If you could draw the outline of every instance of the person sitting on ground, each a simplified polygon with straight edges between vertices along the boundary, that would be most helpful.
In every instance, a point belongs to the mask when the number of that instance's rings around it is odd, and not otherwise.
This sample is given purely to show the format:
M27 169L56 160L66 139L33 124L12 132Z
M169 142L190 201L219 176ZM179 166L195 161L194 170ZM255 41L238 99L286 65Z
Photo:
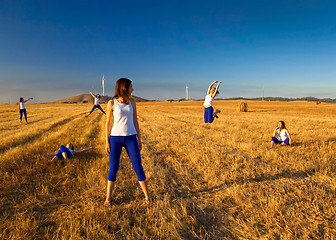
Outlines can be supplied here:
M288 130L285 125L285 122L283 121L279 121L277 126L274 131L273 134L271 141L271 146L272 148L275 144L286 145L290 145L292 144L292 140ZM277 135L278 137L278 138L276 137Z
M50 162L54 162L58 160L59 159L64 159L64 165L67 165L68 163L68 159L72 158L75 153L79 153L87 151L92 149L95 150L97 149L94 147L92 147L80 150L74 150L74 147L72 143L68 143L66 146L62 145L60 146L59 150L49 154L43 155L43 157L54 156L50 161Z
M220 113L220 110L213 111L212 102L215 97L219 92L218 91L219 86L221 82L219 81L215 81L209 86L205 100L203 105L204 107L204 122L207 123L212 123L214 120L214 118L218 118L217 114ZM211 87L216 83L218 83L217 84L216 88Z
M88 115L84 116L87 117L97 108L103 113L106 114L101 107L99 103L99 100L101 96L99 95L101 94L97 94L96 96L90 91L89 91L92 96L94 99L94 105L92 109L91 110Z

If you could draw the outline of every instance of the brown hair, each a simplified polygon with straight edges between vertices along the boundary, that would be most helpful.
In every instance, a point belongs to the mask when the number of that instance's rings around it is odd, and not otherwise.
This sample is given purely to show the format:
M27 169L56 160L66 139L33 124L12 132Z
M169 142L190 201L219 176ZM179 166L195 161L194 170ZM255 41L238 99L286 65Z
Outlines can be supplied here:
M286 129L285 122L284 121L280 121L277 123L282 123L282 129Z
M128 104L130 100L131 94L130 96L129 90L130 86L132 82L132 81L126 78L121 78L117 80L115 88L115 93L112 99L122 97L124 102Z
M74 147L72 143L71 143L66 144L70 146L68 147L73 150L74 150Z

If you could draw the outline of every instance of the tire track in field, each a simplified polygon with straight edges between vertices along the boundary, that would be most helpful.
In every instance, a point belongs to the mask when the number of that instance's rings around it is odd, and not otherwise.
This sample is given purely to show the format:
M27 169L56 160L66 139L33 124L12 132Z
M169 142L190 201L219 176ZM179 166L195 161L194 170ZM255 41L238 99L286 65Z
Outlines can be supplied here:
M182 144L193 143L197 143L200 141L199 136L191 135L189 131L184 130L184 126L177 122L180 120L169 121L160 121L157 125L153 119L150 123L150 117L145 116L142 114L146 126L144 127L143 134L151 158L159 158L160 160L155 160L155 164L160 166L164 169L168 169L168 171L174 173L169 175L170 179L166 182L173 182L177 186L182 182L187 182L186 188L181 191L182 195L186 196L191 190L197 188L197 185L205 185L207 183L203 181L199 181L198 184L191 180L189 181L185 180L192 176L196 179L203 179L201 172L190 166L189 155L188 157L189 151ZM150 137L154 135L156 136L153 141ZM185 171L183 176L179 170L180 170ZM186 171L186 164L190 167ZM189 136L185 138L180 137L185 135ZM164 119L165 113L162 113ZM181 120L183 122L187 123L189 122ZM170 158L170 162L166 160ZM158 132L160 134L154 134Z
M11 172L21 176L25 176L28 180L22 180L14 182L9 178L3 174L0 175L10 182L5 188L0 188L0 230L7 226L13 226L17 216L23 213L27 216L34 219L34 223L38 228L38 236L43 236L53 230L58 231L63 222L68 222L67 216L74 213L70 209L86 208L87 200L84 195L91 194L83 192L83 185L76 186L79 176L84 182L94 166L88 160L96 155L102 155L95 151L82 154L79 160L76 155L67 168L63 168L61 163L51 164L47 162L50 159L42 159L37 155L39 147L44 145L46 141L51 142L57 142L53 144L58 147L60 143L64 144L64 140L68 141L77 136L80 136L74 142L83 148L92 141L97 142L101 142L102 120L103 115L99 114L98 116L92 116L89 118L82 118L74 119L69 123L64 125L60 132L57 128L54 135L49 134L40 142L36 141L34 144L34 150L27 154L17 156L23 160L20 165L11 168ZM70 132L74 132L70 138L64 137ZM51 193L47 198L44 195L46 191ZM8 172L3 167L3 172ZM87 172L90 168L90 172Z
M54 121L62 117L63 117L63 115L55 114L48 114L42 113L40 114L35 114L35 116L33 119L29 118L29 122L30 123L26 124L24 119L22 124L20 124L18 119L14 119L12 120L10 126L8 123L4 124L1 124L0 127L2 134L10 134L12 135L24 132L25 131L37 127L35 126L40 126L45 124L46 123L50 122L50 118L51 119L57 118ZM73 116L81 112L84 113L81 111L76 111L71 114L70 116L68 113L66 117Z
M12 112L12 113L17 112L19 111L16 109L14 110L10 109L12 110L8 110L0 111L0 114L4 114L5 113L6 114Z
M253 169L257 169L248 176L240 174L234 178L228 179L222 184L218 186L208 186L207 182L202 183L203 187L199 192L212 192L215 190L223 189L224 186L228 187L238 183L240 184L253 183L257 183L261 181L270 180L270 179L275 180L285 178L305 178L314 173L314 169L309 169L306 171L291 172L287 170L278 169L278 173L272 174L258 173L259 168L267 169L267 164L260 156L254 157L238 148L233 148L228 146L215 144L223 151L225 151L225 158L230 157L230 158L239 156L239 161L251 163ZM171 114L167 113L160 113L169 119L173 119L174 121L164 122L165 128L161 128L158 132L169 132L169 135L177 137L183 135L187 136L191 143L196 143L194 147L205 145L210 146L214 144L214 141L211 136L213 133L214 129L206 129L201 133L195 130L199 127L192 125L192 122L179 119L175 117L171 117ZM174 150L168 149L172 152L168 155L178 159L183 156L186 149L179 150L178 148ZM200 176L204 175L205 173L199 170L195 169ZM218 154L218 151L212 151L212 154ZM195 189L191 194L198 194ZM184 130L185 128L191 126L190 130ZM151 128L150 132L154 132L156 130ZM223 168L228 164L223 162ZM202 179L202 177L197 177L198 179ZM209 138L205 138L206 135ZM199 142L203 143L198 144Z
M43 139L47 138L48 139L58 139L63 134L66 136L70 134L64 134L63 131L69 131L69 129L74 128L77 123L81 121L81 114L79 114L74 116L63 119L52 124L52 130L54 131L50 131L50 127L44 129L44 133L43 131L38 133L38 137L34 136L34 140L29 142L26 142L22 144L17 144L17 146L8 149L0 155L2 163L6 160L7 156L7 155L11 155L12 152L17 152L17 155L15 157L23 156L28 155L23 151L19 151L21 150L25 150L31 146L35 145L39 145L39 139L43 138ZM36 150L33 151L36 152Z
M2 133L3 134L14 134L19 132L22 131L22 126L23 128L26 124L27 123L23 123L23 125L19 123L15 124L13 124L9 126L5 124L2 126L0 126L0 130ZM35 123L40 122L42 122L38 124L44 124L42 123L50 120L54 117L48 116L48 117L40 118L36 120L32 121L29 121L29 127L33 127ZM10 122L16 122L16 120L14 120Z
M170 140L176 135L181 133L180 128L171 127L172 122L164 122L164 125L160 122L164 127L151 124L147 126L145 130L142 130L144 142L147 149L149 153L149 157L155 161L155 167L159 169L163 169L169 174L161 174L166 178L166 182L175 185L177 190L180 197L183 195L185 196L191 189L195 189L194 181L187 181L192 174L196 179L202 179L198 173L194 173L190 172L191 168L182 174L187 174L187 176L181 174L180 170L185 171L185 164L186 162L181 153L171 146L175 144ZM153 139L152 137L155 132L160 132L162 136L158 136ZM164 193L168 189L162 189L159 193L160 195ZM169 136L163 136L164 132L169 132ZM178 185L183 182L185 184L182 189L182 187ZM173 198L177 197L173 192ZM145 116L143 121L147 121ZM172 161L176 161L173 164Z
M37 152L30 152L30 153L16 157L21 159L18 164L10 165L2 164L0 170L5 179L9 184L0 190L0 198L2 199L0 209L3 210L1 215L9 214L12 215L19 211L23 210L24 206L21 207L19 202L30 196L40 195L41 185L53 193L47 201L48 202L53 202L60 207L63 203L57 195L63 195L68 189L70 182L63 184L67 177L67 175L61 174L56 174L57 171L62 171L57 165L49 163L49 159L42 160L40 156ZM73 119L71 123L68 123L69 127L63 129L65 130L55 134L49 133L46 140L53 142L53 139L57 140L57 146L59 146L59 142L65 140L59 137L65 135L63 131L71 131L76 128L86 125L93 126L93 128L88 128L83 137L88 138L93 135L93 131L99 131L100 129L98 124L92 124L101 118L101 115L88 121L84 121L81 118ZM38 211L40 216L46 217L45 213L49 213L56 210L55 206L49 209L49 204L42 208L37 202L28 207L34 212ZM25 181L11 181L10 175L24 176ZM38 152L39 147L45 143L37 141L31 144ZM13 203L18 205L18 209L12 209ZM83 170L83 166L77 164L77 169ZM71 171L70 175L74 175ZM77 124L78 122L82 124Z
M226 196L225 191L234 185L257 184L261 182L279 180L288 178L303 179L309 176L310 172L296 172L296 173L281 171L277 174L270 175L244 176L244 173L240 174L238 168L235 175L230 179L225 179L221 182L208 182L203 180L204 173L201 168L194 168L192 158L192 156L185 156L185 152L198 151L198 146L213 144L213 138L209 134L216 134L213 129L202 129L202 131L195 131L198 126L182 119L174 119L167 117L168 114L161 113L162 118L157 119L158 123L143 113L144 123L143 139L150 145L148 148L150 159L155 162L155 169L156 175L163 176L164 180L161 186L156 187L156 193L161 199L167 194L171 201L181 198L189 208L189 215L198 220L193 226L197 229L203 228L210 232L214 229L216 233L214 238L220 238L220 236L230 236L234 238L231 233L230 216L228 210L218 206L218 191L225 193L221 197ZM253 167L254 165L264 167L265 163L262 158L255 158L249 154L245 153L240 150L223 145L221 148L225 151L230 152L223 159L227 162L229 155L235 161L241 161L250 162ZM222 171L229 172L230 168L223 163ZM202 216L205 220L201 221L197 216ZM185 146L177 147L175 146L181 143ZM195 148L184 149L189 146ZM159 183L162 179L155 179ZM216 154L215 150L210 154ZM166 145L165 148L160 145ZM200 211L199 209L204 209L204 211ZM206 205L205 209L202 206Z
M72 202L76 205L80 205L85 204L85 196L84 198L85 190L85 186L89 185L89 183L84 184L87 180L86 175L92 166L91 158L97 159L101 154L97 151L92 151L77 154L70 160L69 165L72 171L71 175L72 175L74 179L80 179L81 183L79 180L73 181L67 181L67 176L62 175L62 176L53 177L53 182L57 182L54 185L50 184L49 188L55 198L59 198L56 204L60 205ZM90 147L92 143L92 138L95 143L97 141L97 137L102 131L100 120L103 115L98 115L89 121L87 121L80 126L80 129L84 129L86 125L90 126L84 130L86 131L81 131L82 134L75 139L71 141L76 147L81 148L85 148ZM66 201L62 200L63 192L68 192L70 191L75 191L73 197L67 200ZM49 168L47 168L47 172L54 172L52 166ZM46 218L49 216L52 220L51 212L48 213L48 216L43 212ZM81 193L77 193L74 189L81 189ZM57 212L59 210L55 208L53 212ZM97 147L94 143L93 146ZM45 181L45 182L49 183L49 181ZM75 197L77 200L76 202Z
M201 194L198 194L198 190L209 184L203 178L202 173L193 168L190 164L189 156L187 155L189 151L182 146L177 145L172 141L175 137L178 138L179 134L183 135L182 127L176 127L176 122L169 121L162 121L158 119L158 123L143 114L142 115L144 120L142 124L142 134L144 141L145 158L149 160L150 172L155 174L149 181L150 191L154 191L154 201L163 202L168 198L174 211L181 212L181 207L180 203L186 208L188 215L194 220L189 223L191 228L196 230L203 229L208 236L223 236L231 234L227 231L216 234L224 226L219 215L213 214L216 210L216 206L205 204L207 200L203 199ZM184 229L178 229L182 238L195 238L195 232ZM183 219L177 219L184 216L175 215L177 223ZM181 144L185 143L183 139L175 139ZM205 233L199 232L198 235L201 236ZM198 139L190 139L190 142L194 141Z
M227 150L231 156L240 158L250 165L240 166L248 170L257 170L252 174L248 173L247 175L239 174L239 169L237 169L232 178L226 179L221 183L204 185L204 188L195 188L193 191L187 192L186 198L194 196L201 199L206 197L215 205L217 200L211 196L217 197L220 191L220 193L223 200L230 199L230 194L224 194L230 188L238 185L242 190L251 190L255 185L256 191L260 187L264 195L273 190L272 186L279 184L281 190L281 184L289 184L297 186L308 185L313 184L316 190L328 195L332 199L334 192L332 188L321 185L322 186L316 186L316 180L311 179L317 169L313 168L307 168L301 171L299 170L292 170L285 166L283 167L266 162L269 158L247 153L239 148L235 148L223 145L223 149ZM177 121L161 121L166 127L166 131L173 136L172 128L177 127L181 129L180 134L188 134L188 131L183 130L187 125L193 123L175 117L171 117L171 114L167 114L167 119L172 119ZM219 229L236 228L235 224L231 224L233 215L225 209L215 208L219 214L218 218L223 222L228 222L228 224L216 223L215 225ZM199 137L205 140L205 136L209 136L206 141L210 141L215 140L210 133L215 134L212 126L208 128L204 127L204 134L203 134L195 129L199 126L192 125L189 132L191 142L195 141ZM329 221L328 214L322 213L324 221L329 223L328 225L332 226L332 221ZM231 169L224 166L223 170L227 172ZM269 171L266 171L275 166L276 171ZM311 201L308 196L308 199L304 199L309 203ZM284 198L289 197L286 193ZM233 204L234 207L240 205ZM227 160L226 156L223 160ZM230 206L230 204L226 204L226 206ZM229 218L226 216L232 216Z
M202 186L185 193L184 198L195 197L201 199L209 199L208 201L213 203L214 207L218 202L215 197L219 194L223 194L222 197L227 195L227 198L231 198L225 193L231 188L233 189L237 187L244 189L249 188L257 188L267 185L272 189L271 185L283 182L294 181L295 184L299 185L303 182L311 182L311 176L315 174L316 169L312 168L308 168L303 170L292 170L285 166L274 165L274 164L268 162L268 158L264 159L259 153L255 156L247 153L238 148L234 148L224 145L220 147L228 153L223 158L222 170L226 172L220 181L215 180L205 184ZM197 141L200 137L209 143L213 142L210 134L214 131L210 128L203 128L205 135L195 129L199 126L192 125L191 129L189 132L191 142ZM190 122L184 124L180 119L174 122L170 120L168 125L165 121L164 123L167 127L166 131L172 134L170 125L175 125L181 129L181 134L188 134L188 131L183 132L183 129L188 125L192 123ZM215 212L219 213L217 217L223 222L230 222L231 220L227 218L228 214L225 209L215 208ZM225 229L227 225L219 224L215 224L220 229ZM233 170L230 164L238 164L239 168ZM212 154L218 154L214 150ZM178 124L175 122L182 122L182 124ZM324 191L324 188L319 189ZM167 119L173 119L168 117ZM201 171L200 174L204 174Z
M13 139L11 143L10 142L9 144L7 139L3 139L3 141L0 145L0 155L13 148L22 146L28 143L34 142L34 141L38 140L41 136L45 134L46 131L52 131L68 123L82 114L78 114L76 115L72 115L74 116L63 118L65 119L58 120L50 125L51 126L44 126L41 128L36 131L38 132L32 133L34 134L29 133L26 135L20 135Z

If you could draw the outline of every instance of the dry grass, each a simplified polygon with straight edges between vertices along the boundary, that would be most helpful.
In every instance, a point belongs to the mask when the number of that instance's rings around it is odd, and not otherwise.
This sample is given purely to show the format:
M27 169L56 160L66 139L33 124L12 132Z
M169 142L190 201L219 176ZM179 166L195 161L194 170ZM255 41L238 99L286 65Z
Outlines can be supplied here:
M27 104L30 125L19 124L17 106L0 105L0 127L2 139L0 143L0 210L0 238L19 239L336 239L336 223L336 162L335 158L336 144L336 109L334 104L322 104L317 107L314 103L300 102L268 102L248 101L250 111L242 115L234 110L238 101L214 101L214 107L222 111L212 124L204 124L202 102L191 101L187 102L172 102L138 103L139 122L143 137L143 163L154 202L150 207L143 204L144 198L128 158L123 151L116 190L113 195L115 205L110 208L103 207L108 169L108 158L104 151L104 117L98 110L85 119L84 116L93 107L88 104ZM63 167L61 162L51 164L40 156L55 150L67 141L72 141L77 149L95 145L99 150L76 155L67 167ZM294 146L270 148L270 137L278 120L284 120L294 140Z

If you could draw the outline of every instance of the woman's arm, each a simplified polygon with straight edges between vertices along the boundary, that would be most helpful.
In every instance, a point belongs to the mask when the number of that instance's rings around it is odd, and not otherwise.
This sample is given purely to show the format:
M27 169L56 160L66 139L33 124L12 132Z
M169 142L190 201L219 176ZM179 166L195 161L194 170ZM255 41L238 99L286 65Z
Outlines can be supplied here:
M217 81L218 83L214 93L212 96L214 98L216 95L218 91L219 86L221 82Z
M93 98L97 98L96 97L91 91L90 89L89 91L90 93Z
M133 120L135 128L136 128L137 134L138 143L140 151L142 150L142 147L141 136L138 122L137 117L136 103L134 99L132 98L131 97L131 102L133 109Z
M94 147L90 147L85 149L79 150L75 150L74 153L81 153L92 149L95 150L97 149Z
M210 85L208 88L207 94L210 94L210 91L212 87L217 81L215 81L211 84Z
M106 142L105 147L106 145L106 151L108 155L110 152L110 137L112 126L112 121L113 115L112 117L113 112L114 102L113 100L109 100L108 105L107 103L106 118L106 122L105 127L106 133Z
M273 137L276 137L277 132L279 128L277 127L276 127L273 133Z
M289 139L289 143L291 146L292 142L292 139L290 134L288 130L286 128L285 131Z
M59 151L55 151L55 152L48 154L43 155L43 157L53 156L57 154L56 153Z
M28 99L22 102L26 102L34 98L30 98Z

